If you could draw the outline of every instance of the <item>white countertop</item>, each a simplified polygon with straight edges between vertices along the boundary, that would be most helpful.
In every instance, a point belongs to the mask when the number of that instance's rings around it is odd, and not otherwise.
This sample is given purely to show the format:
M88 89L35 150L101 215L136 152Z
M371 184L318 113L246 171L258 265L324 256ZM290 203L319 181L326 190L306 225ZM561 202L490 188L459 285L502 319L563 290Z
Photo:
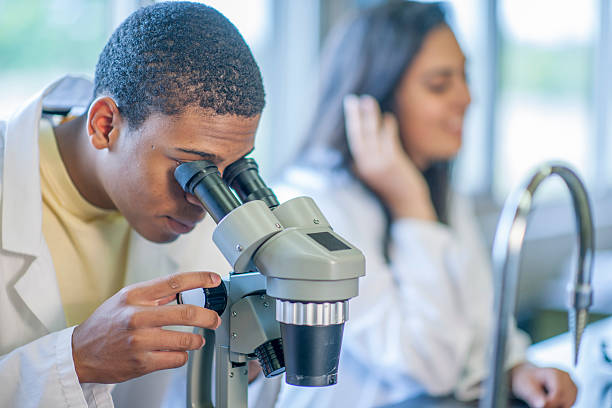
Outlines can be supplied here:
M570 372L579 389L578 398L575 408L612 408L612 362L606 360L606 355L612 358L612 317L587 325L584 333L580 350L578 365L573 368L573 341L569 333L563 334L533 345L528 349L528 359L537 365L556 367Z

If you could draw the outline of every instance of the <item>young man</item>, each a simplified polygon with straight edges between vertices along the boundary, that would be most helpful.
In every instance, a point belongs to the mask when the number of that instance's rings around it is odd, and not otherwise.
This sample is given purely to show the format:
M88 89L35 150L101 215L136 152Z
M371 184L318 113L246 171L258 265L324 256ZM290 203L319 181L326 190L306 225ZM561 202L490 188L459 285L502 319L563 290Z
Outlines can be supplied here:
M93 98L87 113L56 127L40 117L44 98L62 83L54 83L5 122L0 122L1 247L0 254L0 407L113 406L109 385L159 370L183 366L189 351L203 346L202 336L161 328L170 325L216 328L220 322L215 312L191 306L169 304L180 290L219 285L220 277L212 272L184 272L187 265L202 265L194 241L180 239L170 246L164 245L191 231L206 215L196 198L184 193L172 175L179 163L203 158L214 162L221 170L253 149L254 136L265 101L261 74L246 43L232 24L215 10L196 3L163 3L140 9L120 25L106 45L96 67Z

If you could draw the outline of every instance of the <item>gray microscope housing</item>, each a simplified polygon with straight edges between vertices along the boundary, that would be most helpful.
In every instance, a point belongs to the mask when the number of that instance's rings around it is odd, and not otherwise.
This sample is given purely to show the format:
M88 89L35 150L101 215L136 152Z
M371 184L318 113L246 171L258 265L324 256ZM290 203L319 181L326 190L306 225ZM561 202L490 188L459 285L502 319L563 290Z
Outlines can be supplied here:
M177 168L174 175L185 191L198 197L217 224L212 239L234 269L225 283L228 288L228 307L220 313L224 323L216 332L216 406L243 406L247 398L233 397L242 389L246 395L246 361L257 357L267 378L286 372L286 383L300 386L324 386L335 385L344 323L348 318L348 300L358 295L358 278L365 275L365 258L361 252L333 231L329 223L310 197L298 197L279 205L274 193L262 182L254 159L242 159L228 166L222 180L215 165L206 161L184 163ZM203 393L193 389L203 387L212 379L205 373L196 373L192 368L191 393ZM200 357L200 364L207 365L211 357ZM207 347L213 333L207 331ZM191 399L207 400L201 394ZM239 386L231 384L239 376ZM228 187L238 194L242 204ZM192 406L209 406L205 404L198 405L192 401Z

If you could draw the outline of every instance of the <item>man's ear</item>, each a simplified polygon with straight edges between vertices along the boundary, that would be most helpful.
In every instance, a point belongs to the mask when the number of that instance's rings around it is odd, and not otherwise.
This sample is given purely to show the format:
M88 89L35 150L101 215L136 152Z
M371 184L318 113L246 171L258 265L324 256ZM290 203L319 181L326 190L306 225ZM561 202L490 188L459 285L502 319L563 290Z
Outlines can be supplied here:
M119 137L122 121L117 105L111 97L106 96L96 98L90 106L87 118L87 129L91 144L97 149L103 149L112 147Z

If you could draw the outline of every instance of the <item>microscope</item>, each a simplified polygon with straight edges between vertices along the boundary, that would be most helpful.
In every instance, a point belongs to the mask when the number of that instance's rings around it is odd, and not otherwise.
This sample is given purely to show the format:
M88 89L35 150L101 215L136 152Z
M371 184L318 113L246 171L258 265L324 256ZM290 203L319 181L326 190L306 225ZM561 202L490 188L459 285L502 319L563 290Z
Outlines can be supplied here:
M329 223L310 197L298 197L281 204L259 176L257 163L252 159L244 157L226 168L222 179L216 165L206 160L184 163L177 167L174 176L185 191L197 197L217 224L212 239L233 268L233 272L216 288L196 289L180 293L177 297L179 303L193 304L215 310L222 317L222 324L216 331L204 330L205 344L203 349L191 352L188 367L187 406L191 408L247 408L248 360L258 359L266 379L286 372L286 383L298 386L328 386L336 383L344 324L348 317L348 300L358 295L358 278L365 275L365 258L361 252L333 231Z

